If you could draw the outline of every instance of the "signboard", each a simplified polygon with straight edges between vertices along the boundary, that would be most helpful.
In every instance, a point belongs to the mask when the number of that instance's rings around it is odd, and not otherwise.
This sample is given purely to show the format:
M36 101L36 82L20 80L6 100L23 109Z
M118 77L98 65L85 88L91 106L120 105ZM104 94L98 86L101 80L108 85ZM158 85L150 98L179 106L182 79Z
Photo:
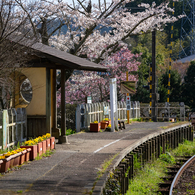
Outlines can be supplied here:
M104 107L104 111L103 109L104 115L109 115L109 107Z
M130 96L126 96L126 108L127 110L131 110L131 107Z
M92 97L91 96L87 96L87 103L92 103Z

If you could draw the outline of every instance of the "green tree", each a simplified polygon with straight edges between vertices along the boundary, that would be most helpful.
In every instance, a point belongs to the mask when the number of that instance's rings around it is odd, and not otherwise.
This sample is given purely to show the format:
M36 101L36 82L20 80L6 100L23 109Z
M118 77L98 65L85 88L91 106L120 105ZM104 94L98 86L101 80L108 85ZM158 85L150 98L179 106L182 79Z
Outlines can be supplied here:
M190 65L187 70L186 76L184 78L183 91L182 95L184 103L192 108L195 108L195 61L191 61L190 64Z
M173 70L171 71L170 88L170 102L181 102L182 100L181 98L182 92L181 77L177 70ZM163 74L162 75L159 80L159 84L158 93L160 94L160 98L159 102L165 102L167 101L168 83L169 72L168 70Z
M149 81L149 69L151 61L151 53L149 53L149 51L147 47L144 47L140 44L138 44L138 46L133 48L132 53L136 54L136 53L140 54L140 53L142 54L140 58L138 59L141 63L139 66L138 71L138 75L137 90L136 94L132 96L132 100L134 100L147 103L148 101L149 103L149 90L148 90L142 87L145 86L147 86Z

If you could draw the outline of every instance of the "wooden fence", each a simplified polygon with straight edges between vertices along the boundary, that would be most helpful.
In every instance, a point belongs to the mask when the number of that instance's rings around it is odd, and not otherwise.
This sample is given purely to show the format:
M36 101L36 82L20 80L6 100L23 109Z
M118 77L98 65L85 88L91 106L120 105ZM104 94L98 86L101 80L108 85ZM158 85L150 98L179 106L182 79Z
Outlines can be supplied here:
M106 102L101 102L103 103L82 104L78 105L76 109L76 131L78 132L82 129L89 129L90 125L90 123L96 120L99 122L103 120L105 118L111 118L110 105L110 103ZM140 118L140 103L135 101L131 103L130 118ZM125 120L127 120L126 111L126 102L119 102L117 103L118 109L118 118Z
M12 146L18 142L22 142L26 140L27 136L27 119L26 112L25 108L18 108L17 110L13 108L12 109L4 110L0 110L0 149L5 149L11 146Z

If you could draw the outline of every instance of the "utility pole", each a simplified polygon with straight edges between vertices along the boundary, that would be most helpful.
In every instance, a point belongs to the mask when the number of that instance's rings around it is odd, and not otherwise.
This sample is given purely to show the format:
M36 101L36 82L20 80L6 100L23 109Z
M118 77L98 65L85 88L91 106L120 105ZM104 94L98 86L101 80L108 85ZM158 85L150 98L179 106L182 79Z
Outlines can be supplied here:
M157 118L156 105L156 98L157 100L156 93L156 50L155 52L156 46L156 31L155 28L152 32L152 121L157 122Z

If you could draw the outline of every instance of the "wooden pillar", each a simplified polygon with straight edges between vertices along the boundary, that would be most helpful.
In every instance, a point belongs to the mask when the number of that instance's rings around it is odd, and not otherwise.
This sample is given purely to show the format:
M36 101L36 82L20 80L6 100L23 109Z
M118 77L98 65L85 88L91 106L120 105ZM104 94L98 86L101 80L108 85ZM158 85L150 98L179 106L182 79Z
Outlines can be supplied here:
M51 135L51 84L50 80L51 80L50 68L46 68L46 133L50 133Z
M52 132L52 136L56 137L54 138L59 138L59 130L57 128L57 111L56 102L57 104L56 99L56 89L57 91L56 82L56 69L52 69L51 72L51 122Z
M66 143L68 144L68 142L66 134L66 113L65 104L66 106L65 101L65 80L66 82L65 73L65 69L61 69L61 136L59 138L59 144Z

